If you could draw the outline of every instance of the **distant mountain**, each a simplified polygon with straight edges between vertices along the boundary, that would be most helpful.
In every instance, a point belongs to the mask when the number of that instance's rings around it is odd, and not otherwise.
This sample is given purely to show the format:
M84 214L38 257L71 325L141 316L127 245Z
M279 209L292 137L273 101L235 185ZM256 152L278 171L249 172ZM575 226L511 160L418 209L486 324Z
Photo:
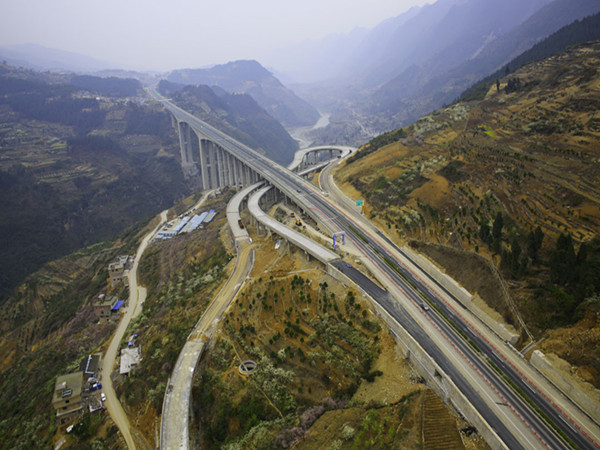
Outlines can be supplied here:
M197 117L263 154L274 161L283 164L289 163L298 147L297 143L287 132L280 123L270 115L248 94L230 94L225 89L217 87L185 85L162 80L158 87L160 93L171 98L182 108L193 113Z
M566 49L570 46L587 42L596 41L600 40L600 13L596 14L574 22L562 28L520 55L510 61L503 67L494 72L472 86L461 95L461 100L479 99L483 99L487 93L491 84L496 80L518 69L527 63L552 56Z
M384 50L378 58L362 62L368 83L373 86L401 75L403 71L407 70L418 78L429 77L455 66L464 60L474 57L481 48L511 30L540 8L547 4L551 0L489 0L484 2L480 0L439 0L434 4L425 6L415 17L398 27L386 42L381 43ZM355 66L361 64L360 60Z
M576 20L600 11L600 2L596 0L556 0L539 10L522 23L500 37L481 47L472 58L463 58L463 62L453 67L446 67L445 71L437 58L430 59L418 69L405 72L387 83L378 90L374 97L378 105L376 109L386 114L396 116L393 123L404 124L444 104L452 101L464 90L478 80L499 68L507 64L510 60L560 28Z
M50 48L35 44L21 44L12 46L0 47L0 59L11 65L38 70L63 71L82 72L87 73L110 69L114 69L116 65L108 62L92 58L81 54Z
M267 59L269 66L276 67L277 72L284 73L285 77L277 76L281 80L285 82L286 77L295 83L314 83L342 76L342 67L370 33L370 30L363 28L357 28L348 34L333 34L321 39L314 39L286 45L272 53Z
M333 114L328 128L318 131L322 136L315 141L340 140L340 132L352 136L354 144L360 144L372 136L411 122L422 115L454 100L470 85L494 71L547 36L569 23L600 11L600 2L596 0L496 0L440 0L412 12L411 16L402 15L382 23L367 35L360 47L356 47L357 61L349 60L343 72L354 75L352 79L340 77L337 88L329 88L324 84L312 86L314 98L310 93L311 86L303 86L301 91L305 97L322 108L326 105ZM328 92L338 97L337 101L326 96ZM347 128L354 122L355 132ZM378 35L382 38L379 42L373 37Z
M261 107L287 127L306 126L314 124L320 116L316 109L300 98L287 88L267 70L256 61L248 60L243 60L215 66L209 69L186 69L173 71L168 76L166 80L177 83L191 85L198 85L217 86L231 93L244 93L250 95Z
M490 0L483 2L479 0L439 0L431 4L412 8L398 16L385 20L371 30L357 29L346 35L331 35L326 38L283 47L280 52L273 55L269 63L301 82L322 81L331 78L345 80L351 85L376 86L393 78L412 65L418 65L432 57L451 60L457 57L454 53L444 54L444 49L456 47L470 57L484 44L511 29L551 0Z
M77 75L72 77L70 83L71 85L104 95L120 97L130 97L135 96L141 93L141 84L138 80L129 78L129 79L114 77L108 77L104 78L88 75Z

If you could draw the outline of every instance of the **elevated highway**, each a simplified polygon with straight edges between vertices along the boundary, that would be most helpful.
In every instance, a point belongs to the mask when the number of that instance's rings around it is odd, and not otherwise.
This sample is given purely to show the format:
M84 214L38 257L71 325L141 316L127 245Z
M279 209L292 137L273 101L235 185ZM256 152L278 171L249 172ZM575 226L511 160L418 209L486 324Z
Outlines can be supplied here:
M511 364L491 365L486 360L512 359L513 355L497 355L503 351L483 340L477 342L478 350L469 345L465 337L476 333L472 325L458 316L452 316L456 321L454 326L449 325L443 315L432 308L425 314L421 305L424 299L435 307L444 303L439 288L412 264L406 264L406 256L398 258L399 250L379 232L375 232L354 219L347 211L327 199L320 190L288 170L266 159L261 155L211 127L165 100L161 100L180 122L185 121L203 140L209 140L216 146L254 173L250 178L266 180L331 232L344 231L350 240L360 249L367 266L391 296L386 300L375 298L379 308L414 339L436 363L440 370L434 374L441 386L453 384L464 398L468 399L476 414L499 436L491 445L506 448L567 448L567 442L553 431L540 416L507 384L505 377L527 394L527 398L552 421L554 426L580 448L592 448L597 446L597 430L578 416L575 425L564 419L564 411L557 409L543 393L531 390L517 370L513 370ZM334 263L340 271L345 271L343 263ZM224 175L219 180L228 180Z
M288 169L293 171L304 166L310 165L314 165L323 160L332 160L335 156L339 158L344 158L350 155L355 150L353 147L343 146L316 146L298 150L295 154L293 161L288 165Z
M340 259L339 255L316 243L301 233L284 225L264 212L259 204L261 197L273 187L268 186L261 189L254 195L250 199L248 203L248 207L251 214L265 227L278 235L282 236L294 245L302 249L309 254L326 265Z

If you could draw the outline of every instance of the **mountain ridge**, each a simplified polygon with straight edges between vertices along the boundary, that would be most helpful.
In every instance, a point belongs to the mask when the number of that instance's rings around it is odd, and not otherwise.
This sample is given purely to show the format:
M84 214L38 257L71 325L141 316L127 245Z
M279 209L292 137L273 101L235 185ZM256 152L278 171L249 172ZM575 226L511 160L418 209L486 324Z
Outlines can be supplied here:
M314 125L320 116L317 110L286 87L270 72L254 60L242 60L214 66L208 69L185 69L173 71L165 78L169 81L181 84L217 86L231 93L244 93L252 96L261 107L284 125L290 127Z
M81 72L89 73L104 70L114 69L118 64L104 61L82 54L53 48L45 47L41 45L28 43L0 47L0 60L5 60L8 64L36 70L64 71Z
M163 80L157 86L162 95L171 96L178 105L191 112L199 118L279 163L284 164L288 163L293 159L293 155L298 148L298 144L287 132L279 122L267 113L251 95L238 93L232 94L221 88L204 85L184 85Z

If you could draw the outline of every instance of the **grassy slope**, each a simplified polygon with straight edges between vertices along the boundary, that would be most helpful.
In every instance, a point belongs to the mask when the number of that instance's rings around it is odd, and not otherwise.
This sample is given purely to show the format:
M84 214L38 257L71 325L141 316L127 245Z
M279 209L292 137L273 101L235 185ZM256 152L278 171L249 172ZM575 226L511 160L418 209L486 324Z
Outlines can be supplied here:
M584 241L589 249L597 247L593 241L600 227L600 195L597 165L600 134L598 111L600 107L600 43L580 45L551 58L530 64L501 80L500 92L493 85L482 102L460 103L426 116L404 130L406 136L342 168L337 174L338 181L348 188L358 190L367 200L367 211L398 240L413 239L454 247L467 257L469 252L477 252L493 261L510 281L511 290L523 315L536 332L574 322L583 315L584 305L574 308L597 288L597 278L586 279L590 287L556 283L550 268L556 241L560 233L571 233L576 252ZM594 382L600 384L598 342L592 340L586 347L592 357L578 361L590 367L596 375ZM536 254L528 249L527 233L539 226L544 235L542 247ZM504 225L498 240L490 237L498 212L502 212ZM509 81L515 86L514 78L520 80L515 92L505 91ZM481 239L481 224L489 226L488 239ZM521 255L514 266L510 261L519 246ZM462 276L465 286L472 282L466 272ZM588 257L588 264L597 264L596 249L593 258Z

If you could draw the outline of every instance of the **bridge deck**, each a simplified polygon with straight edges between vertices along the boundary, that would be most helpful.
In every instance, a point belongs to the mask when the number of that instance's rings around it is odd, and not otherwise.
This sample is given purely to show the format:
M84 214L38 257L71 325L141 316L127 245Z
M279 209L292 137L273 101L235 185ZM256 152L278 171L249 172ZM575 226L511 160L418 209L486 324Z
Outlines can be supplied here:
M259 199L273 186L268 186L261 189L249 198L248 207L252 215L262 224L273 232L286 239L291 243L304 250L312 256L325 264L341 259L337 254L318 244L299 232L288 227L279 222L265 213L259 205Z
M245 188L234 195L227 205L226 212L229 226L232 231L235 240L240 239L249 238L249 235L246 229L242 229L239 225L239 220L241 220L240 213L239 214L241 202L252 192L260 187L264 183L259 182Z

